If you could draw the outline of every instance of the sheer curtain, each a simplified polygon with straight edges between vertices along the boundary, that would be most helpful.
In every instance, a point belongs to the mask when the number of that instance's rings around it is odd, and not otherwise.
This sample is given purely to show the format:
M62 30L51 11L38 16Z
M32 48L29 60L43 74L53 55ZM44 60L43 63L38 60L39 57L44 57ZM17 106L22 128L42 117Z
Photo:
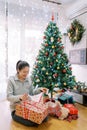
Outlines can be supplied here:
M54 14L56 22L57 22L57 14L58 16L56 5L49 5L51 4L44 6L43 4L43 8L39 8L35 7L35 3L32 0L32 6L28 6L20 3L19 5L17 0L17 3L9 2L6 5L6 1L4 1L0 0L0 99L4 96L5 98L6 92L7 80L9 76L14 75L16 72L15 66L17 61L20 59L28 61L31 67L30 73L31 73L34 62L40 48L41 43L43 42L43 38L44 32L47 26L47 25L51 19L52 14L52 10L50 10L51 6L55 10Z
M6 28L5 24L6 26L5 19L6 21L5 12L5 2L1 2L0 0L0 98L4 97L2 96L4 95L1 93L5 93L6 87L6 29L5 26Z

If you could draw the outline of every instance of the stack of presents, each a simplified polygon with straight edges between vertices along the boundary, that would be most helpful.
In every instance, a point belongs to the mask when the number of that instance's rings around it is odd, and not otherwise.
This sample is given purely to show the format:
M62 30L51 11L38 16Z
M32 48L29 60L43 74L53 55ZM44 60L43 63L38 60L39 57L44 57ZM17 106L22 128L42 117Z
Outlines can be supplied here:
M67 101L69 100L67 96L67 100L66 98L65 103L64 102L64 97L61 97L61 96L65 96L63 95L60 96L59 100L61 101L56 100L58 101L54 100L50 100L48 96L43 97L43 93L42 95L40 94L37 95L39 98L40 99L36 101L37 97L34 96L32 99L34 100L21 101L23 102L16 104L16 113L14 113L18 116L22 117L22 118L30 120L38 124L41 124L45 118L49 115L54 116L61 120L64 120L65 119L69 121L74 120L76 120L78 117L78 111L76 107L72 104L71 104ZM70 96L70 100L71 102L71 98ZM61 103L62 101L63 103L63 104Z

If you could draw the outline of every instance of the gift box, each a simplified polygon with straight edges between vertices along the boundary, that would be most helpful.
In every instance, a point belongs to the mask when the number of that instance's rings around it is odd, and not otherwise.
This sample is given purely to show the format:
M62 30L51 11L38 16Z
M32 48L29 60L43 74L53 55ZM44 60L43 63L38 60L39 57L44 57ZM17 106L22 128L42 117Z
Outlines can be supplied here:
M69 113L72 115L75 115L73 114L78 115L78 110L74 105L70 104L66 104L63 106L69 109Z
M71 103L73 103L73 96L71 95L66 94L62 94L58 99L62 104Z
M25 119L27 119L38 124L41 124L44 119L45 119L48 114L48 108L45 104L39 103L37 103L33 101L24 101L26 102L21 102L21 104L16 105L16 114L19 115L21 115L17 112L21 111L22 113L22 117Z
M50 101L46 103L48 104L48 110L49 114L54 116L55 114L58 118L61 114L60 108L61 109L59 105L58 104L58 103Z

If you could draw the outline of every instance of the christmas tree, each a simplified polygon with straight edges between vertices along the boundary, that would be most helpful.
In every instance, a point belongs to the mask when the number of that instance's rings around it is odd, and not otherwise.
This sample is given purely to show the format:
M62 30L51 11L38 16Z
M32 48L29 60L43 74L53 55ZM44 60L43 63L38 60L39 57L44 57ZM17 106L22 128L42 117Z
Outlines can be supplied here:
M52 21L50 21L47 27L45 33L44 31L43 42L41 46L41 50L40 48L39 53L36 59L32 73L32 80L33 86L44 87L49 89L49 92L51 92L51 96L52 98L52 93L55 87L62 88L60 89L69 88L73 88L76 84L75 78L76 77L72 76L72 68L68 60L67 54L64 53L64 45L62 43L62 36L59 30L59 29L54 21L54 19L52 16Z

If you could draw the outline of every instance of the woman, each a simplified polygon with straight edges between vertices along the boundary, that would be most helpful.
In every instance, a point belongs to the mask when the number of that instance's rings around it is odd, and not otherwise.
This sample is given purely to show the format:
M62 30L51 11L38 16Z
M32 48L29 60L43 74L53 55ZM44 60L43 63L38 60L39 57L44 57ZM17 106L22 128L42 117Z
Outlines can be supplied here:
M15 104L21 101L23 101L29 99L29 95L28 97L29 93L30 95L37 94L41 92L40 89L35 90L32 86L31 83L30 79L27 78L29 77L27 77L29 73L29 64L25 61L21 61L21 60L17 62L16 66L17 74L14 76L10 77L8 81L7 92L7 98L9 102L10 100L10 105L11 113L13 120L17 121L18 122L27 126L36 126L37 124L29 120L24 119L16 115L15 114Z

